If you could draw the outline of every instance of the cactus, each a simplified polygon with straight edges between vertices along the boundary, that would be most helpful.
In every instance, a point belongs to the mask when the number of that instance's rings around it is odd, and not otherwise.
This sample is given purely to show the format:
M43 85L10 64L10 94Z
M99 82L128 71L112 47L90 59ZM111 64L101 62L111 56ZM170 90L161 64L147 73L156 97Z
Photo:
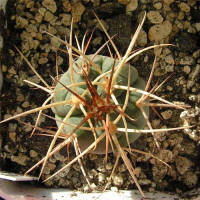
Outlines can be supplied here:
M67 72L62 75L54 90L55 94L52 100L52 103L63 101L69 101L69 104L57 106L52 108L54 114L55 112L56 122L59 128L64 118L72 107L76 100L71 92L64 88L63 85L66 87L72 84L70 73L69 69ZM146 123L141 111L137 108L136 103L141 96L142 95L135 92L129 92L129 100L127 104L126 109L124 112L130 118L132 118L132 120L127 121L127 128L132 129L143 129ZM82 67L82 64L88 62L83 59L79 57L73 64L73 68L75 72L73 73L74 83L85 82L85 78L94 81L98 77L98 73L96 69L91 65L89 67L87 77L86 77L80 72L79 72ZM99 55L89 55L88 57L96 64L103 73L105 73L112 70L112 65L114 68L119 64L119 60L114 59L110 57ZM66 134L71 134L73 127L69 124L74 124L76 127L85 117L78 104L76 108L68 120L67 120L62 132ZM78 138L80 148L83 150L93 143L95 139L93 135L92 131L88 131L79 129L75 132ZM144 80L139 77L136 69L132 66L130 66L130 87L138 88L144 91L145 85ZM123 68L116 80L116 84L121 85L128 85L129 68L129 64L124 64ZM140 135L141 133L129 134L127 139L124 133L118 131L117 137L121 146L127 145L127 140L131 143L135 141ZM105 103L106 101L106 94L105 77L103 78L99 80L99 84L96 88L92 85L93 88ZM126 91L115 89L112 91L120 105L124 104L126 95ZM106 153L105 144L105 137L91 153L95 153L102 154ZM77 95L81 95L87 87L86 84L83 84L78 86L73 90L76 91ZM118 115L117 110L115 113L113 108L112 112L109 113L110 121L114 121ZM90 104L94 107L90 93L84 97L86 102L91 102ZM96 127L103 127L103 123L99 120L98 122L93 119L91 120L96 123ZM121 119L116 123L116 127L123 127L123 120ZM97 138L106 130L96 130ZM84 125L89 128L89 125L86 121ZM148 106L144 109L148 114ZM107 82L110 78L106 77ZM111 151L111 147L109 147L109 152Z
M16 115L2 121L1 123L33 113L39 112L38 117L31 135L33 135L36 129L40 130L38 126L38 122L43 110L51 108L55 114L55 119L59 129L53 133L54 135L46 156L25 173L27 174L41 164L42 166L39 177L41 177L45 166L49 158L56 152L65 146L73 142L77 156L54 174L45 180L46 181L52 178L66 168L78 161L89 185L90 183L83 168L81 160L86 153L93 153L104 154L107 160L108 153L112 151L121 157L142 196L145 197L134 173L134 169L126 153L132 151L130 144L136 140L142 134L151 132L158 147L155 133L158 132L180 130L186 127L181 127L161 129L153 129L148 116L150 106L168 107L180 109L185 109L184 105L180 105L174 104L152 93L161 86L157 85L149 92L148 92L156 64L156 58L155 58L150 76L146 84L142 78L140 78L136 69L128 63L132 58L147 50L159 47L171 45L165 44L151 46L132 52L134 46L145 19L145 16L136 31L124 56L120 55L115 45L97 16L98 20L109 40L96 52L92 55L86 55L87 45L88 47L91 37L84 49L84 39L81 46L77 41L78 48L72 47L72 29L71 27L70 41L69 43L58 38L67 48L69 56L69 70L59 78L53 78L56 84L55 90L51 88L35 70L30 63L17 47L16 49L34 72L38 76L45 86L38 85L29 81L25 81L49 93L49 98L44 102L42 106ZM108 44L109 41L116 53L117 59L110 57L99 55L100 51ZM54 147L58 137L62 137L64 141ZM146 123L149 129L144 129ZM47 32L50 36L55 37L55 36ZM150 102L149 99L154 100L154 102Z

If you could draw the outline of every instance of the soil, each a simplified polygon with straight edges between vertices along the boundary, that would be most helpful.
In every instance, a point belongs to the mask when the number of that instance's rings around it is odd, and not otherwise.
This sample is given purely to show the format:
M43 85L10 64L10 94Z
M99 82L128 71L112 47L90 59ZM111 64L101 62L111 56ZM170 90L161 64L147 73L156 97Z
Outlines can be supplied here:
M158 133L157 138L161 149L157 148L151 134L145 134L138 139L136 144L132 144L135 149L151 153L170 165L170 168L158 161L150 155L135 153L129 156L137 172L138 182L145 191L169 191L181 194L200 186L200 174L199 161L200 157L199 146L200 137L199 133L200 127L200 86L199 82L200 66L199 16L194 13L199 11L200 1L140 1L136 9L129 13L125 13L127 5L121 4L116 1L72 1L64 0L54 5L56 1L50 0L53 6L49 7L43 3L49 0L34 1L28 0L9 0L7 7L7 25L3 54L2 68L4 79L0 103L2 120L14 115L42 105L49 96L44 92L27 84L22 80L30 80L38 84L42 84L16 51L15 46L20 49L33 66L48 84L55 85L49 75L56 76L56 53L55 48L66 48L41 31L45 30L63 39L68 39L72 14L76 20L73 31L81 41L86 31L90 32L95 29L87 54L93 53L105 42L106 37L92 13L93 8L98 16L102 19L111 35L118 34L122 40L117 44L121 55L125 52L128 44L144 11L148 13L153 10L159 12L163 18L172 24L172 30L168 35L157 41L151 39L149 31L155 24L151 22L151 17L147 17L143 30L143 34L136 45L136 49L155 44L164 43L170 43L176 45L163 48L158 54L158 65L151 86L154 86L157 82L161 83L169 75L174 74L155 94L173 102L180 102L190 106L184 110L176 110L172 108L158 108L159 117L154 111L150 112L150 118L153 128L179 127L185 125L194 127L183 130L164 133ZM36 113L20 118L20 121L14 120L1 124L0 143L0 169L4 171L13 172L22 174L42 158L47 151L52 138L39 135L39 131L30 138L31 131L37 117ZM103 190L114 165L115 158L111 153L106 164L104 160L104 155L89 154L83 158L83 164L90 180L95 190ZM88 187L84 177L81 172L79 164L76 163L55 178L42 184L49 187L65 187L88 192ZM121 159L117 171L113 177L108 189L115 187L119 189L132 189L136 187ZM135 58L130 62L138 71L140 75L147 81L151 70L155 52L151 50ZM48 177L68 162L67 147L60 152L55 154L49 161L43 175L42 180ZM68 56L58 50L59 75L68 70ZM43 115L39 124L41 128L56 129L56 123ZM70 148L70 159L75 158L74 148ZM108 49L104 48L101 55L109 55ZM39 168L32 172L32 176L38 176ZM47 110L45 114L53 115L52 110ZM161 8L156 4L161 3ZM77 7L80 9L78 13Z

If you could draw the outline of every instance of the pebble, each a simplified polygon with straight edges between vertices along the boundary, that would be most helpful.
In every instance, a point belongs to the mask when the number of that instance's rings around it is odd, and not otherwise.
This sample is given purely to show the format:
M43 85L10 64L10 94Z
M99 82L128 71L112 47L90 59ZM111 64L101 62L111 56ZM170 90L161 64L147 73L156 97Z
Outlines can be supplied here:
M45 21L50 22L54 19L54 15L49 11L47 11L46 13L45 11L44 19Z
M184 181L185 185L187 185L189 187L194 187L197 183L198 179L197 175L193 172L189 171L190 172L186 172L184 175Z
M43 17L45 15L46 9L42 7L43 8L39 8L38 13L42 15Z
M61 23L66 26L70 26L72 18L70 14L62 14L62 16Z
M164 0L164 3L169 6L171 4L175 1L173 0Z
M194 26L196 28L197 32L200 32L200 23L195 23Z
M162 117L166 120L171 118L173 112L171 111L173 110L167 110L161 113Z
M42 3L43 6L53 13L55 13L57 9L57 8L56 4L54 0L43 0Z
M200 49L199 49L195 51L192 56L196 59L200 57Z
M45 167L43 171L43 174L48 175L50 174L50 169L47 167Z
M25 166L27 165L27 162L31 159L29 157L23 154L20 154L17 156L12 155L11 157L11 161L15 162L20 165Z
M150 11L147 13L147 17L152 24L159 24L163 22L163 18L158 11Z
M101 182L101 184L105 182L105 174L101 173L98 173L98 180L100 184Z
M155 2L153 5L154 8L158 10L160 10L162 7L162 3L160 2Z
M139 34L139 35L137 39L137 44L142 47L144 47L147 43L147 33L142 29Z
M173 159L173 155L172 151L168 150L161 150L159 154L159 159L160 159L165 162L167 163L172 161Z
M39 23L41 23L43 19L43 16L39 13L38 12L35 16L35 20Z
M182 175L187 171L188 171L193 164L191 160L187 159L186 157L178 156L175 160L177 169L180 174Z
M48 58L44 57L42 59L41 57L38 61L38 64L46 64L48 62Z
M70 12L72 8L71 9L71 5L69 1L70 0L65 0L63 3L63 11L66 12Z
M179 6L181 10L181 11L186 12L190 12L190 5L189 7L186 3L182 2L179 4Z
M189 75L187 83L187 88L190 89L195 84L195 80L199 77L200 71L200 64L197 64L190 74Z
M28 23L28 21L24 18L20 16L16 17L16 28L24 28Z
M193 65L195 62L194 58L190 56L183 56L185 57L181 58L180 63L182 65Z
M59 48L61 44L61 42L58 38L52 37L50 42L51 44L51 48L54 47L55 48Z
M128 5L126 4L130 3L131 0L118 0L118 3L125 5Z
M4 150L9 153L14 154L15 154L17 150L15 146L14 148L14 146L10 144L6 144L4 147Z
M111 187L110 190L114 192L118 192L119 191L117 187Z
M141 179L137 181L139 182L138 183L141 185L150 185L152 181L148 179Z
M161 24L153 25L150 29L148 35L149 39L152 41L157 41L167 38L170 34L172 30L172 25L169 21L165 21Z
M128 13L132 12L136 10L138 6L138 0L130 0L130 3L127 4L126 9L126 13Z
M185 65L183 68L183 71L187 74L189 74L191 70L190 66L189 65Z
M30 157L35 158L39 155L38 154L35 150L30 150L29 153Z
M68 172L69 174L70 168L71 167L68 167L66 168L59 173L58 176L63 178L63 177L67 176ZM61 166L64 167L64 166L65 165Z
M175 62L173 57L171 54L169 56L168 54L165 58L165 62L169 64L174 65Z
M9 132L9 138L14 142L16 142L16 132Z
M49 25L47 31L52 34L54 35L58 32L57 31L54 27Z
M122 176L119 174L120 175L115 175L112 177L113 181L113 183L114 185L119 187L123 185L124 181Z
M56 165L52 163L48 163L47 165L48 167L51 171L55 170L56 166Z
M9 123L8 130L10 132L15 132L17 127L17 124L13 123Z
M34 7L34 1L31 1L26 4L26 8L30 8L29 9Z
M73 3L71 12L72 14L74 24L75 23L79 22L81 19L81 17L85 10L85 8L81 2L78 2L74 4Z

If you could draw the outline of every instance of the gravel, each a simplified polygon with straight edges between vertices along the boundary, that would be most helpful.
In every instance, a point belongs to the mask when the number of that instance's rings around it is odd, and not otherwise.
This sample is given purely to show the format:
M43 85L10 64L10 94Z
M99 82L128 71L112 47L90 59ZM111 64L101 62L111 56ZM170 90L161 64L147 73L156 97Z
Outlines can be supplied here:
M54 85L49 75L56 76L56 48L66 48L57 40L46 35L43 31L47 31L63 39L69 39L70 24L72 17L74 22L74 32L81 40L87 28L90 32L97 25L90 8L94 9L105 22L112 36L115 29L122 39L120 53L123 52L131 37L144 10L147 12L147 19L137 43L137 49L152 44L166 43L170 42L177 46L158 49L157 65L152 85L156 84L158 80L162 81L173 72L173 76L165 84L156 91L157 95L162 96L171 101L184 102L191 106L182 111L158 108L159 116L152 112L150 116L154 128L185 126L195 125L184 130L157 134L160 150L156 146L151 134L142 136L133 147L137 149L151 153L170 165L171 169L158 161L149 154L140 154L135 152L134 155L129 155L133 163L137 168L137 174L139 182L146 191L162 190L183 193L199 186L199 151L200 139L199 135L200 125L199 111L200 93L199 74L200 70L199 21L198 15L193 14L199 9L199 1L176 1L172 0L156 1L104 1L72 1L64 0L59 2L52 0L33 1L29 0L13 0L8 3L12 6L8 13L8 27L5 38L5 52L2 62L2 69L4 77L4 85L2 90L0 106L2 111L2 120L13 115L42 105L48 95L23 82L24 78L41 85L41 82L31 71L13 47L15 45L19 48L34 67L50 85ZM11 121L1 126L0 141L0 159L5 161L0 164L1 169L19 173L23 173L44 156L52 138L36 135L29 139L32 127L17 121ZM111 154L107 163L104 165L104 155L88 155L84 157L83 164L94 189L102 190L107 183L116 158ZM67 169L54 179L44 183L48 186L71 188L87 192L89 189L78 164ZM108 188L114 191L121 189L131 189L136 187L131 178L127 176L128 172L121 160ZM46 178L62 167L68 162L67 152L66 148L49 159L42 180ZM154 52L150 51L140 56L132 61L142 77L147 81L153 61ZM105 36L101 30L97 28L87 53L93 53L104 41ZM68 56L58 51L59 75L67 70ZM56 127L55 123L43 116L39 124L42 128ZM26 123L33 124L36 119L36 115L29 115L20 119ZM70 159L75 158L75 153L71 147L70 152ZM39 171L35 170L32 175L37 175ZM107 54L107 48L102 53ZM49 110L45 114L51 114ZM7 169L9 162L11 167Z

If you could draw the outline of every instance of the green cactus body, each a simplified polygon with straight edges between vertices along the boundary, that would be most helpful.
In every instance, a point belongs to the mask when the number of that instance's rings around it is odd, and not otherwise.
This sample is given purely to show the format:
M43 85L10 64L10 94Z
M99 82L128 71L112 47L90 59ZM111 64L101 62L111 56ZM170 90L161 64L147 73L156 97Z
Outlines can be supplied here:
M58 127L61 125L62 121L65 117L73 105L70 104L70 100L74 95L72 94L59 83L58 83L54 89L55 94L52 102L57 102L67 100L69 100L69 104L57 106L52 109L55 114L56 122ZM146 124L142 114L136 105L136 101L142 96L135 92L130 92L129 97L128 104L126 108L125 113L136 121L127 120L128 129L143 129ZM100 55L96 55L93 61L102 71L104 73L112 69L112 65L118 66L119 61L109 57ZM69 125L67 123L63 128L62 132L66 134L71 134L74 128L70 123L77 126L85 117L79 107L77 107L67 122ZM80 129L75 132L78 138L79 144L82 150L88 147L94 140L93 132L89 131ZM144 90L145 86L144 80L139 77L136 69L132 65L130 68L130 87L136 88ZM128 64L124 64L124 65L116 80L115 84L119 85L128 86L128 77L129 69ZM73 64L73 68L74 70L73 75L75 83L85 82L85 78L80 73L76 72L81 69L82 59L78 58ZM119 103L122 108L123 106L127 91L123 90L115 89L113 92ZM60 82L68 87L68 86L72 84L69 70L62 75L59 81ZM105 154L105 138L97 146L95 150L90 153ZM94 67L91 64L90 66L88 78L92 81L100 75ZM121 132L116 133L118 138L119 142L122 146L127 146L127 141L125 133ZM99 85L95 86L97 93L102 97L100 98L105 99L106 95L106 89ZM128 135L130 143L134 142L140 135L139 133L129 133ZM81 95L88 86L84 84L76 87L76 93ZM91 119L93 124L96 128L104 126L101 121L95 122L94 119ZM111 111L110 116L110 120L114 121L119 114ZM124 124L121 118L115 126L119 128L124 128ZM92 101L90 94L87 93L84 97L85 100L90 103ZM106 130L100 130L96 130L97 137L101 135ZM90 127L87 121L83 126L86 127ZM148 114L148 108L145 108L146 113ZM89 55L89 58L92 59L93 55ZM103 83L103 78L98 81ZM109 152L112 151L110 147ZM109 78L110 72L107 77Z

